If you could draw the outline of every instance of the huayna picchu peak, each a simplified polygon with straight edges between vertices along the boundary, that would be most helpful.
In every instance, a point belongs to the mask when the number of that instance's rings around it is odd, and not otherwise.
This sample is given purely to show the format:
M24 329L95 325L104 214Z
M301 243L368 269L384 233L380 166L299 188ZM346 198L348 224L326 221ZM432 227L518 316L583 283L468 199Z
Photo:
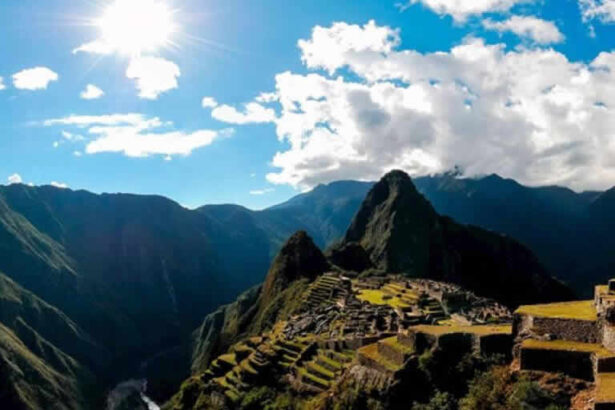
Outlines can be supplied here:
M422 277L460 284L484 296L492 297L510 306L541 301L565 300L574 297L570 290L550 276L531 251L513 239L477 227L461 225L449 218L439 216L429 202L418 192L409 176L401 171L393 171L386 175L371 189L352 222L345 237L345 242L355 242L363 247L376 267L383 271L403 273L412 277Z

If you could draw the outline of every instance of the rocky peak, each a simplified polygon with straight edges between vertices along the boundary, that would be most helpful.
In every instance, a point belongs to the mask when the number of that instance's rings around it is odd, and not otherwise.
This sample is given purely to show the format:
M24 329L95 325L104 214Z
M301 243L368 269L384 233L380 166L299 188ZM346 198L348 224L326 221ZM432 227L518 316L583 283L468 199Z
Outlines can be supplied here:
M305 231L298 231L289 238L274 260L268 273L264 284L262 293L265 300L268 300L277 293L281 291L294 281L305 278L311 281L328 269L329 265L320 249L315 244Z
M377 267L392 272L410 269L420 274L426 270L428 261L428 251L429 233L437 221L437 214L431 205L418 191L409 176L402 171L391 171L382 178L370 191L346 234L345 242L358 242L364 247Z
M521 303L533 303L568 299L574 297L569 289L549 276L532 252L516 241L498 234L470 226L461 225L449 218L438 215L429 202L418 192L409 176L400 171L393 171L382 178L370 191L350 227L345 238L345 244L355 242L364 248L377 269L390 273L403 273L409 276L427 278L459 284L483 296L493 298L509 306L515 306Z

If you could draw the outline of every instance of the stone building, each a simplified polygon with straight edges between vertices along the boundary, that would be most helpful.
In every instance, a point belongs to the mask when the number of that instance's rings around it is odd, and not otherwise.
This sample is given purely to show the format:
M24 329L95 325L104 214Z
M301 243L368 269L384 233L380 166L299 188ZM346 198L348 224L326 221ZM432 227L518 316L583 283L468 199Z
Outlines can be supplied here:
M519 307L514 315L513 332L515 339L515 355L518 359L521 370L533 370L562 373L572 377L587 380L596 383L595 410L615 409L615 278L606 285L596 286L593 300L524 306Z

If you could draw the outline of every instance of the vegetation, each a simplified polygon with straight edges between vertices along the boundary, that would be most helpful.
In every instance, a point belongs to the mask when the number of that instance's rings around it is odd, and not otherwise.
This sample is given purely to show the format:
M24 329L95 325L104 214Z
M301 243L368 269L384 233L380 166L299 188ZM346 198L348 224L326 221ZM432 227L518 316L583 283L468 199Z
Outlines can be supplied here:
M454 325L449 326L427 325L417 325L412 328L423 333L439 336L444 334L461 333L469 333L478 335L499 334L512 334L512 326L507 324L502 325L474 325L470 326Z
M498 366L489 371L479 375L471 382L468 394L459 402L459 409L464 410L524 410L530 408L536 408L554 410L569 408L565 399L559 399L552 394L544 390L536 383L524 378L517 378L511 374L508 368L503 366Z
M399 298L395 296L391 296L381 290L374 290L368 289L366 290L362 290L359 292L358 299L369 302L369 303L379 305L388 305L394 308L406 308L410 306L405 303Z
M598 383L596 397L596 402L615 402L615 373L603 373L598 376Z
M563 340L550 340L552 341L544 340L528 339L522 342L522 348L537 349L570 351L592 353L600 357L615 357L614 353L599 344L594 344Z
M547 318L560 319L571 319L591 321L597 321L597 314L593 300L588 300L586 301L579 301L545 304L521 306L517 309L515 313Z

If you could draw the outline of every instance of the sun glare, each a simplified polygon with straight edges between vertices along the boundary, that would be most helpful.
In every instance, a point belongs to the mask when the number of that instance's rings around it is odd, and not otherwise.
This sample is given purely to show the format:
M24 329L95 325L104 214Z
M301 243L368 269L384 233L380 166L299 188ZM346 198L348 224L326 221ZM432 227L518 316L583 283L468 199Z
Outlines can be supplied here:
M123 53L132 55L154 50L169 44L173 33L175 29L172 17L173 13L163 1L155 0L115 0L104 12L102 16L97 22L104 40L106 44Z

